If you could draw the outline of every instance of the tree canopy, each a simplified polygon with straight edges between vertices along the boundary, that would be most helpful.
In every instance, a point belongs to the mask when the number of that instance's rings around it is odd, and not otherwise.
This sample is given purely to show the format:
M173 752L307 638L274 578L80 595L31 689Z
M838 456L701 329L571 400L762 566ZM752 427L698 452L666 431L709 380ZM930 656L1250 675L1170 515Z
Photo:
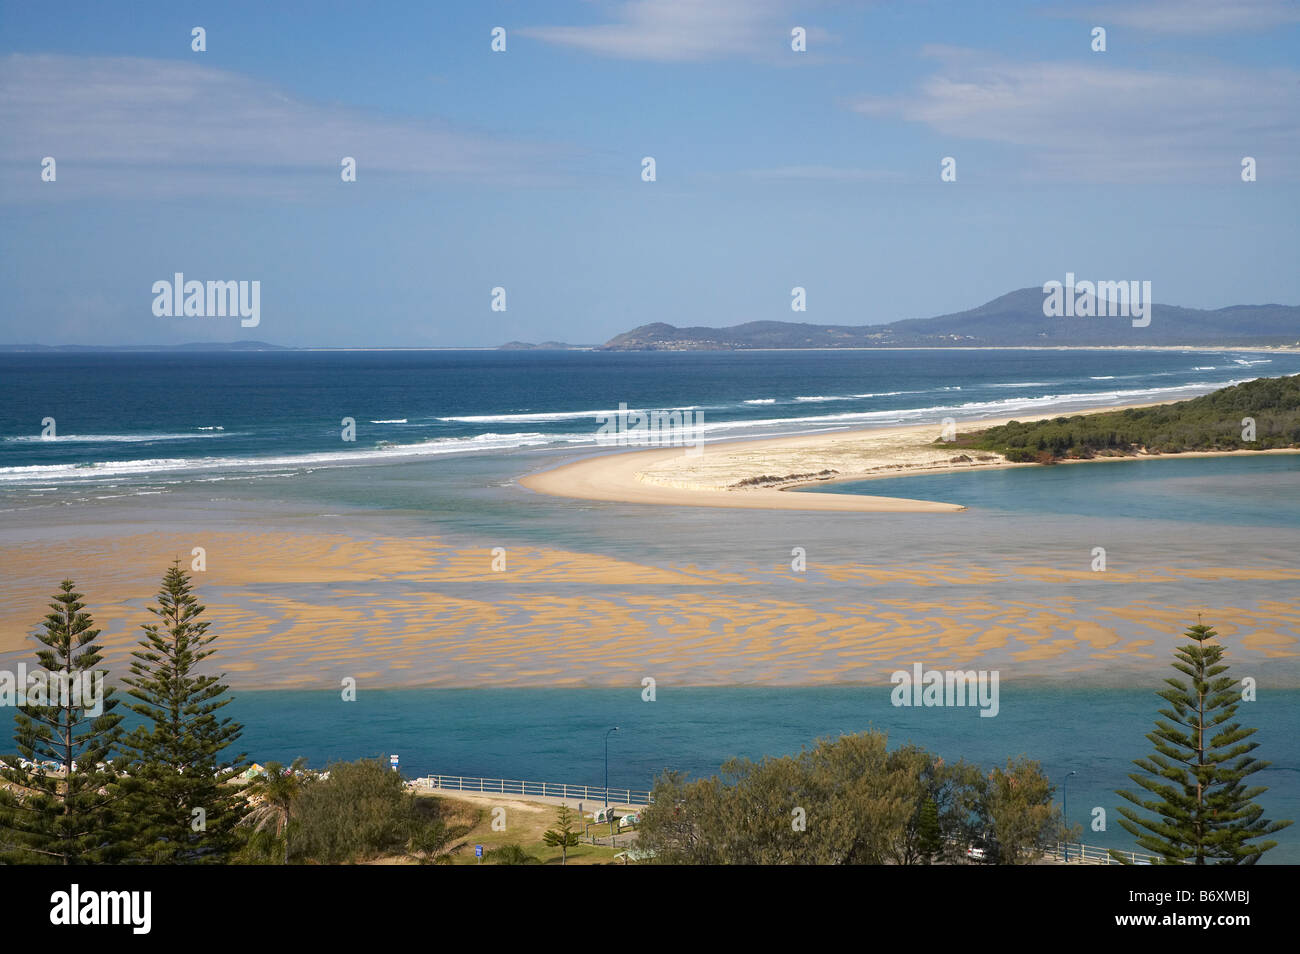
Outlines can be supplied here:
M1193 399L1160 406L1061 417L1037 422L1014 422L959 436L943 446L997 451L1013 462L1049 462L1060 459L1083 459L1099 456L1129 456L1140 452L1166 454L1193 451L1255 450L1300 447L1300 375L1278 378L1263 378L1226 388ZM1255 423L1253 436L1242 422L1249 417Z

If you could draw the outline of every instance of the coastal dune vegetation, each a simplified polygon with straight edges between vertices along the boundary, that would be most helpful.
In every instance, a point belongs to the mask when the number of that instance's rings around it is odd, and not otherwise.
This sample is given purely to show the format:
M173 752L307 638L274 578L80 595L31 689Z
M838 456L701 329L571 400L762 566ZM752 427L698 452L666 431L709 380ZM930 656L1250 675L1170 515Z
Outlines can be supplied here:
M1300 375L1277 378L1263 378L1224 388L1200 397L1164 405L1087 414L1030 422L1011 421L1005 424L957 435L954 441L935 441L946 446L997 452L1012 462L1052 463L1058 460L1201 452L1300 448Z

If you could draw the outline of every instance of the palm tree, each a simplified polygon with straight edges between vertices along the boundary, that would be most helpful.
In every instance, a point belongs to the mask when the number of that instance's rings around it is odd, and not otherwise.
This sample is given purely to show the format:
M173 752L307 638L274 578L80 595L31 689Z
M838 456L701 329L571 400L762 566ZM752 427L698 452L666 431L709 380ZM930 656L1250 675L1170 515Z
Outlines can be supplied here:
M246 791L251 809L240 822L258 832L270 830L276 839L283 838L283 863L287 865L289 855L288 832L295 803L305 784L303 773L307 759L300 757L287 769L277 762L268 762L264 775L247 787Z
M407 854L421 864L451 864L453 860L452 856L465 847L465 843L452 844L470 832L469 826L448 826L442 819L436 819L413 830L407 842Z

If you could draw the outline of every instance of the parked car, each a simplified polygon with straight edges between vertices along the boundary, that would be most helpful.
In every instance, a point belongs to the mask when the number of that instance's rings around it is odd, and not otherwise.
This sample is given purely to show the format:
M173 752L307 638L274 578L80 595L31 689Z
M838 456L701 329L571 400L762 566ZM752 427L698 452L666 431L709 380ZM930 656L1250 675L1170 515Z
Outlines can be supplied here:
M986 831L979 834L974 834L966 852L966 856L969 862L983 864L1001 864L1001 853L1000 846L992 831Z

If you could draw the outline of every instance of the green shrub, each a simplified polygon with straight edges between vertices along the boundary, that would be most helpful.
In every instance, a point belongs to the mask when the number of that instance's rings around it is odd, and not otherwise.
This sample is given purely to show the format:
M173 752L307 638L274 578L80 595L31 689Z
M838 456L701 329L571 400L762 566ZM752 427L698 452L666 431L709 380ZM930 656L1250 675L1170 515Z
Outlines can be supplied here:
M999 452L1012 462L1050 462L1058 458L1089 458L1098 454L1173 453L1198 451L1300 447L1300 374L1291 377L1262 379L1230 387L1194 399L1155 407L1130 409L1032 422L1013 421L966 436L960 446ZM1243 440L1243 418L1255 419L1255 441Z
M291 860L325 863L343 863L401 850L408 839L415 816L413 798L405 789L401 776L377 760L362 760L356 762L331 764L328 777L305 787L295 809Z

